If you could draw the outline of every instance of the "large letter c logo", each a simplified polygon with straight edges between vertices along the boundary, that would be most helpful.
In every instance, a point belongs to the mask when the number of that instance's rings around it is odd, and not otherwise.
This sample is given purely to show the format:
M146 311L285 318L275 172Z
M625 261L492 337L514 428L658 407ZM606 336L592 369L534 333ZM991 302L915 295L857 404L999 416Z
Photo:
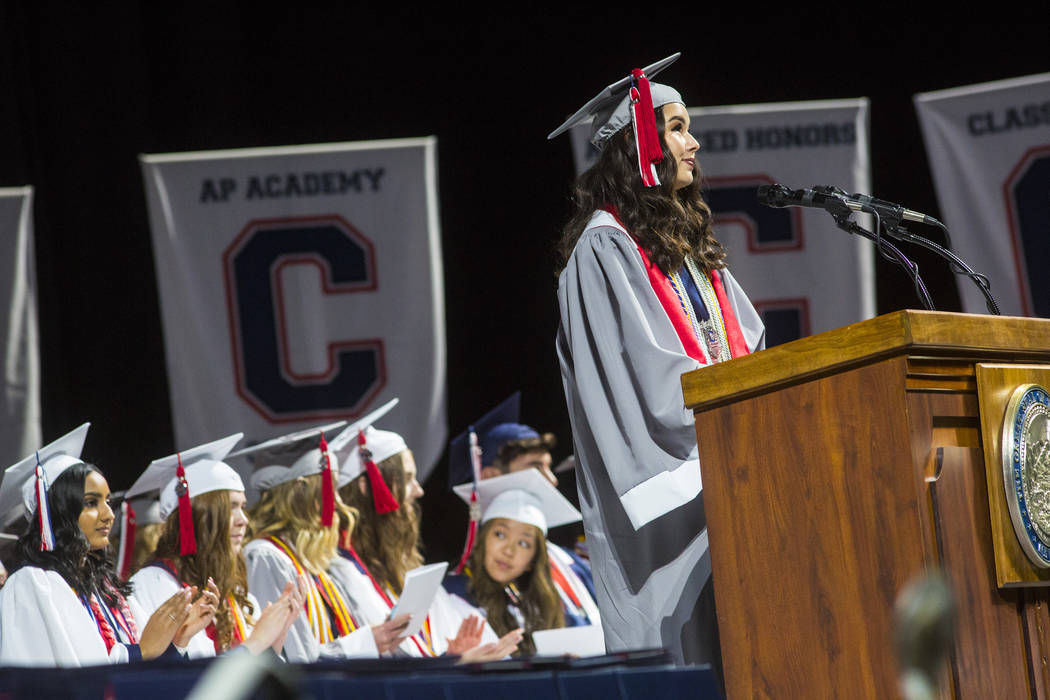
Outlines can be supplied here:
M289 358L281 284L281 271L291 265L312 265L320 269L324 296L374 291L378 287L372 243L341 217L331 216L250 221L223 254L225 282L237 393L270 422L287 422L357 415L381 389L386 381L382 338L345 340L315 339L326 346L329 359L328 371L312 374L295 373Z

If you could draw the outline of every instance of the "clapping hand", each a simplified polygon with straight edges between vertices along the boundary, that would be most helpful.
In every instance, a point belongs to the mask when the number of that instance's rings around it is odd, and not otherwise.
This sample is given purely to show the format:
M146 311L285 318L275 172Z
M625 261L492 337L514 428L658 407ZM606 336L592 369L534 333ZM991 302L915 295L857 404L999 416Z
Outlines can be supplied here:
M209 576L207 587L199 592L196 586L188 588L195 597L184 623L175 635L174 642L178 647L186 647L193 636L213 623L220 601L218 588Z
M480 645L484 628L484 623L480 617L476 615L470 615L463 620L455 638L447 639L448 646L445 654L456 655L461 655L474 648Z
M304 581L298 580L294 582L288 582L278 599L266 605L256 620L253 628L243 645L252 653L257 655L269 647L279 654L283 648L285 638L291 625L301 612L305 598L301 588Z
M481 645L462 653L460 663L472 663L499 660L505 658L515 651L524 634L520 627L506 634L496 642Z
M141 635L139 645L143 659L149 660L160 656L171 644L176 634L188 618L192 607L191 602L193 590L188 588L183 588L168 599L151 615Z

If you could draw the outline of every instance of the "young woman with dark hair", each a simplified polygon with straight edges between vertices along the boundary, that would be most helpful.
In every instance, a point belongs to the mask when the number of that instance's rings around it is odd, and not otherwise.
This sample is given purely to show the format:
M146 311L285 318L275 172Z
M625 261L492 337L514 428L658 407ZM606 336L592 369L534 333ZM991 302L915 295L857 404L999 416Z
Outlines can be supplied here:
M580 514L539 471L530 469L479 481L477 490L481 511L480 527L474 547L462 572L446 577L445 588L482 611L496 634L501 635L520 628L524 635L516 653L522 655L535 654L534 632L567 626L564 609L552 577L546 538L548 528L579 521ZM458 495L470 504L471 485L455 488Z
M574 211L558 242L560 325L556 344L574 435L578 485L597 598L609 651L666 646L680 662L718 662L718 652L697 447L692 417L683 405L679 379L689 371L764 348L764 327L755 310L726 267L726 254L713 233L711 208L702 200L697 142L690 133L690 116L677 90L647 80L675 60L677 54L612 84L554 132L552 137L593 116L591 143L601 152L596 164L578 178L573 195Z
M527 656L536 653L532 635L535 631L565 627L565 619L562 605L551 578L545 534L538 526L507 518L495 518L484 523L479 532L478 542L462 575L446 578L446 588L451 592L464 596L467 601L484 612L488 623L500 637L518 628L524 632L515 655Z
M702 176L695 155L700 145L688 131L690 120L683 104L670 103L653 112L664 158L658 167L662 185L646 188L638 178L637 151L631 126L627 126L607 140L595 165L580 175L573 188L574 213L563 229L557 248L560 272L569 261L580 237L597 211L609 211L630 232L631 236L646 253L651 263L666 275L681 269L689 256L704 273L725 268L726 254L720 242L715 238L710 207L702 197Z
M81 666L156 658L175 646L182 646L212 620L215 598L205 591L195 602L190 602L199 591L189 588L170 597L149 617L128 597L132 587L118 579L108 556L109 537L114 521L108 482L97 468L78 459L87 430L86 424L6 471L0 491L0 508L7 512L21 501L30 522L17 544L15 568L0 594L0 666Z

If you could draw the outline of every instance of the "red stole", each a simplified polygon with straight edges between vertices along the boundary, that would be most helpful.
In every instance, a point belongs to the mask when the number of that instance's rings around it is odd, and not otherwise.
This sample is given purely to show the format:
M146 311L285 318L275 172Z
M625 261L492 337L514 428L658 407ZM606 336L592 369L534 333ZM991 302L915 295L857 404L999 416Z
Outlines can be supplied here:
M608 211L634 242L647 272L652 289L660 302L682 344L687 355L701 364L708 364L688 317L668 277L651 260L636 238L626 229L614 208L609 207ZM716 270L708 275L717 298L726 331L731 357L737 357L749 354L741 328L727 296L721 276Z

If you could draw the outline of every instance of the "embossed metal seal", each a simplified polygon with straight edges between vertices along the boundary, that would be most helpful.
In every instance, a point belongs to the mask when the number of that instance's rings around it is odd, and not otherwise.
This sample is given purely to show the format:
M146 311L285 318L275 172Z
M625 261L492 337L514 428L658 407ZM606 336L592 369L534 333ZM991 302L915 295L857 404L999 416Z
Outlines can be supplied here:
M1033 564L1041 568L1050 568L1050 395L1045 388L1034 384L1025 384L1015 389L1008 403L1003 426L1001 453L1005 491L1014 529L1022 548Z

